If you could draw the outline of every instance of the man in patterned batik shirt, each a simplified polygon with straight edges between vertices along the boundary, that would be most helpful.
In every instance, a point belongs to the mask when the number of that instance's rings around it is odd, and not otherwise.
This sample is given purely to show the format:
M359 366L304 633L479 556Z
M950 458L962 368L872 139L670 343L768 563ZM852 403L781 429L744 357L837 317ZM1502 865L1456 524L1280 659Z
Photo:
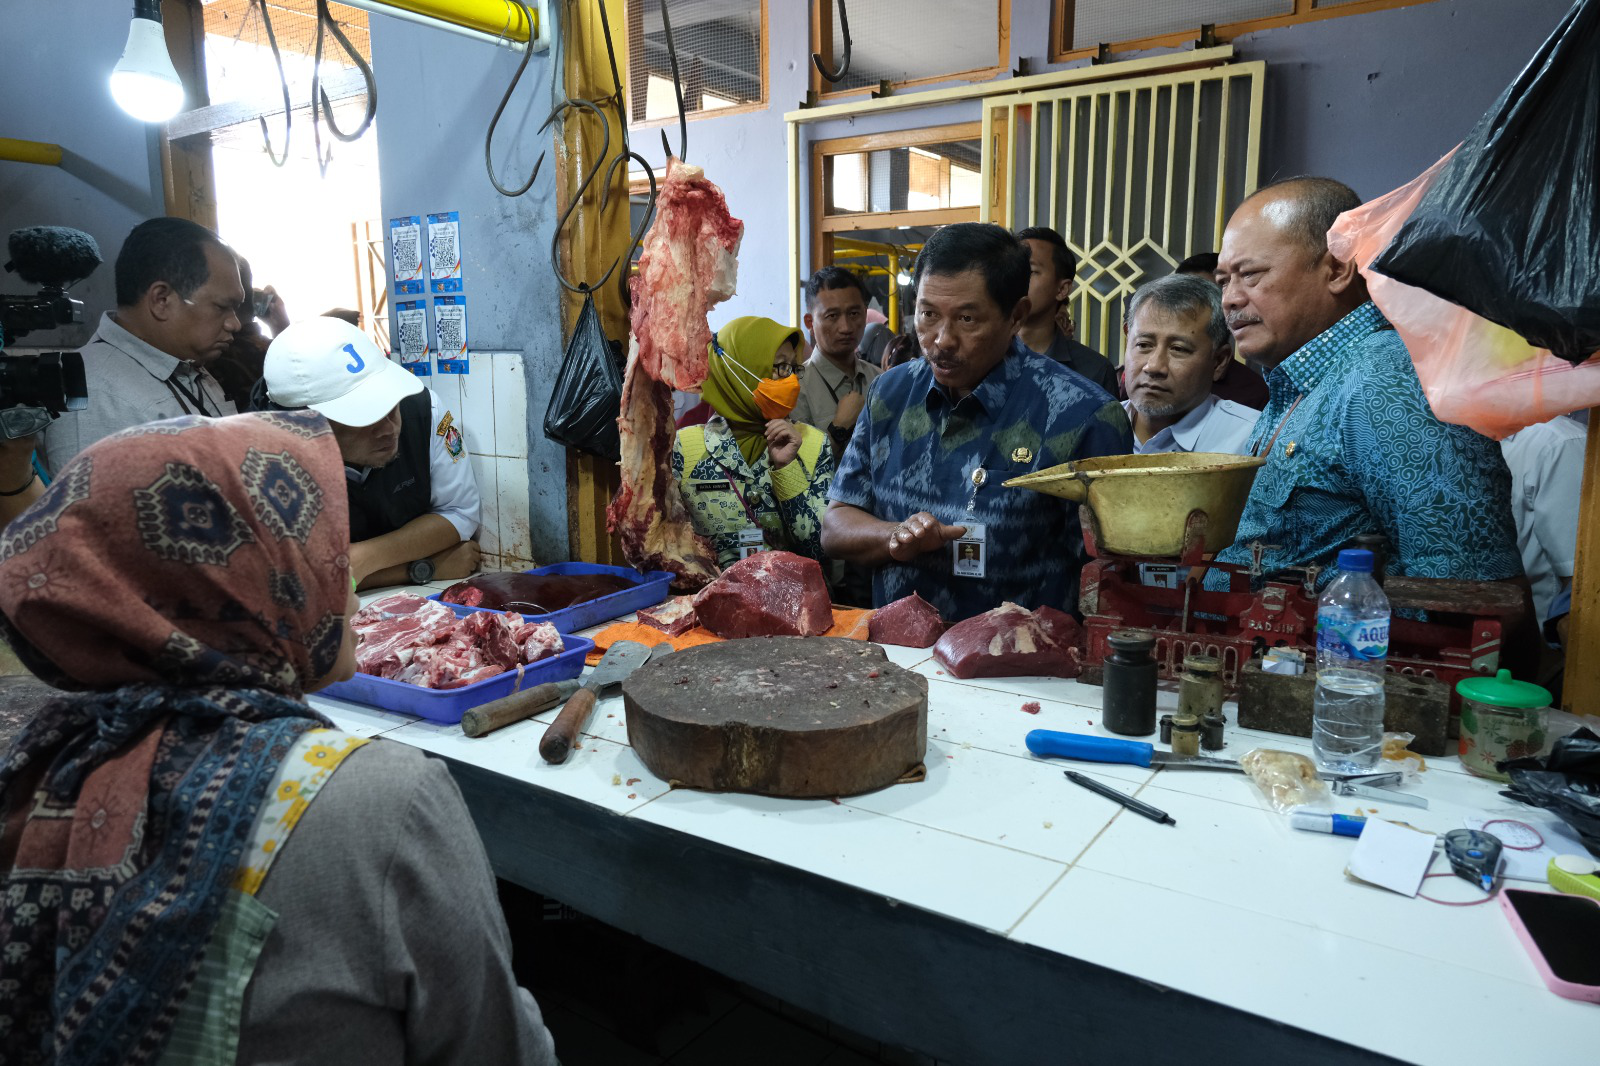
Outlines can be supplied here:
M1217 556L1226 563L1250 563L1252 541L1269 547L1263 558L1267 571L1321 563L1321 583L1331 580L1336 552L1361 534L1381 534L1389 540L1388 573L1411 576L1525 583L1510 503L1510 477L1497 444L1466 427L1440 422L1428 406L1406 347L1373 303L1354 264L1337 260L1327 250L1326 233L1340 214L1361 204L1353 190L1327 178L1294 178L1266 187L1244 202L1228 222L1216 275L1236 349L1250 363L1264 367L1271 399L1257 422L1248 448L1267 459L1254 481L1234 544ZM1206 583L1225 588L1227 575L1213 570Z
M877 378L835 475L821 537L827 554L874 569L872 602L878 607L916 591L951 622L987 611L1008 600L1031 608L1044 605L1070 610L1075 605L1083 548L1075 503L1002 484L1006 479L1064 462L1131 451L1131 433L1123 407L1100 386L1017 343L1015 332L1028 313L1029 254L1020 241L999 226L964 222L938 229L919 254L915 271L915 330L924 358L894 368Z

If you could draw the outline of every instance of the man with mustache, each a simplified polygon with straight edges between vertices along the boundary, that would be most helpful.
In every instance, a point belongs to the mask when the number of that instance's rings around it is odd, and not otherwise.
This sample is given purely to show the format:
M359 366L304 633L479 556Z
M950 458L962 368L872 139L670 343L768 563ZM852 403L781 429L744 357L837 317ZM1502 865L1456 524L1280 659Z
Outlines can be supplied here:
M1341 213L1361 205L1354 191L1330 178L1302 177L1271 184L1244 201L1227 224L1216 275L1229 325L1241 357L1265 370L1270 397L1250 440L1250 451L1267 459L1254 482L1233 544L1217 556L1224 563L1248 564L1253 541L1268 547L1263 560L1267 572L1311 564L1323 564L1322 584L1332 579L1335 553L1363 534L1382 534L1389 542L1389 574L1488 581L1514 580L1526 587L1509 500L1510 478L1496 443L1465 427L1439 422L1428 405L1405 345L1372 302L1354 263L1338 260L1327 250L1326 233ZM1207 584L1226 585L1227 574L1213 571Z
M464 578L477 570L481 552L473 539L480 522L481 499L465 446L463 428L439 397L408 371L390 360L362 331L340 319L319 317L290 325L272 341L264 361L264 379L272 406L285 409L312 408L328 419L344 459L351 528L350 567L359 589Z
M52 474L91 444L118 431L147 422L192 414L216 416L238 413L207 368L222 355L241 326L236 310L246 297L234 255L214 232L189 220L162 216L140 223L129 233L115 261L116 311L104 313L94 334L82 350L88 397L88 408L57 417L44 432L43 460Z
M1126 381L1129 398L1125 404L1132 425L1135 452L1215 452L1244 454L1260 412L1213 395L1213 387L1233 361L1231 339L1222 308L1220 290L1208 279L1175 273L1148 283L1134 292L1126 310Z
M1015 333L1028 314L1029 253L1022 243L1002 227L963 222L941 228L930 237L915 263L914 322L923 356L878 377L833 481L821 542L828 555L874 569L872 601L878 607L916 591L951 622L985 612L1008 600L1029 608L1047 605L1069 610L1075 605L1082 549L1076 506L1056 497L1001 486L1006 479L1072 460L1129 452L1132 443L1125 412L1109 393L1054 361L1023 348Z

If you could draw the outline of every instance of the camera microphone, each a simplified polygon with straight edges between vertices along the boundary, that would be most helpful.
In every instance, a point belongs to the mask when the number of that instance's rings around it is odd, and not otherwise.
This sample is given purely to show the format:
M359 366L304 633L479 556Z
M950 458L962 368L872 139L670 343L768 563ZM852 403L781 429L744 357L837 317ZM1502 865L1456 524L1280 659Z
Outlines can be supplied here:
M103 262L97 243L92 236L80 230L57 226L34 226L13 231L8 238L9 261L5 264L5 269L16 273L24 281L32 284L63 289L88 276Z

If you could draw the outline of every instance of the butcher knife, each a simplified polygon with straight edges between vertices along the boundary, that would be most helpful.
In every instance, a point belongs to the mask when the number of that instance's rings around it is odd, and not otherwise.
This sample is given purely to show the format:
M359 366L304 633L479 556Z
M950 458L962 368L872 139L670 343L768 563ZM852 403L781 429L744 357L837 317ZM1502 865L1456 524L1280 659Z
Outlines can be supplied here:
M619 684L637 668L651 657L653 650L649 645L634 641L619 641L610 646L581 688L570 697L560 713L546 731L539 745L540 754L548 763L559 764L564 761L591 714L600 692L608 686Z
M462 732L469 737L476 738L559 705L572 696L581 686L582 682L576 678L563 681L547 682L465 711L461 721Z
M1237 761L1205 756L1185 756L1156 751L1150 743L1047 730L1033 730L1024 737L1027 748L1036 755L1068 758L1076 760L1126 764L1159 768L1205 770L1246 773Z

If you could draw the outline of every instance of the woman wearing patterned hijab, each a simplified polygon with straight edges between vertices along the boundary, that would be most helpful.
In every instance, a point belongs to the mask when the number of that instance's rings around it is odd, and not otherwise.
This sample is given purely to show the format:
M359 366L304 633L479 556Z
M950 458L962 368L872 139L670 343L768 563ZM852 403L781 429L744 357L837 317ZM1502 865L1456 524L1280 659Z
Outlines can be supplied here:
M301 697L354 671L348 523L340 453L325 420L310 411L211 419L190 417L136 427L90 446L0 536L0 632L34 674L65 692L29 722L0 761L0 1061L8 1063L413 1062L464 1054L477 1061L554 1061L548 1034L510 973L509 944L481 846L448 774L410 749L338 732ZM434 862L451 871L447 885L427 872Z

